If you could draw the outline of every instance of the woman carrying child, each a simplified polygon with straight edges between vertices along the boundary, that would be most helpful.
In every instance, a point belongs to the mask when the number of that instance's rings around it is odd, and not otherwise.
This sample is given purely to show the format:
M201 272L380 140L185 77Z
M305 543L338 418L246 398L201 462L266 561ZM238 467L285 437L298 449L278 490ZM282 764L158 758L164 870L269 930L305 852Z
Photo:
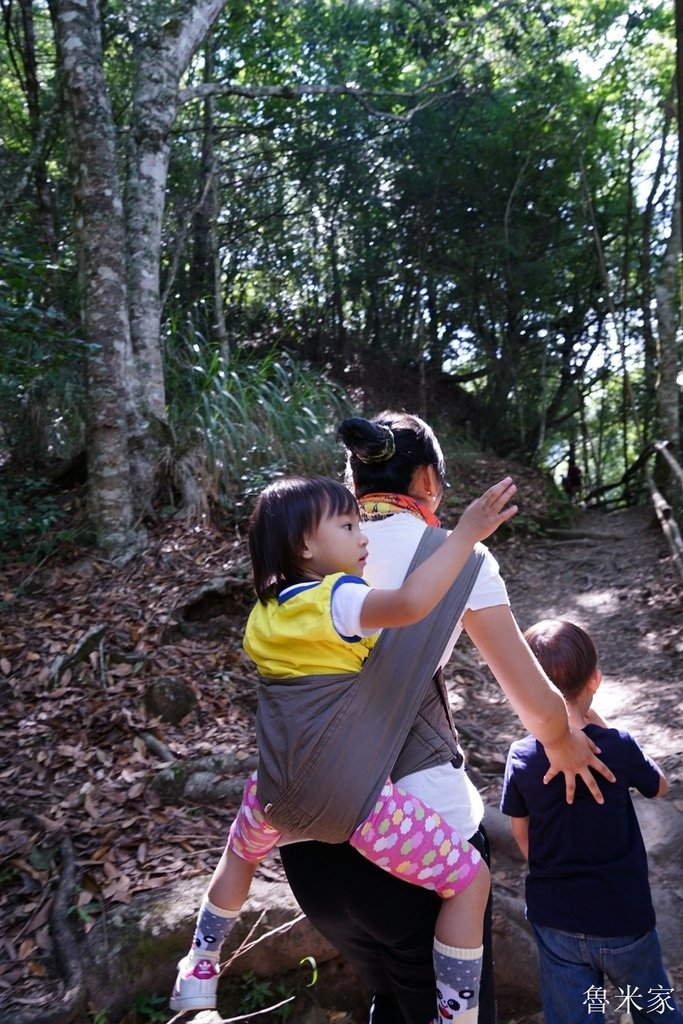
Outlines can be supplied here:
M282 479L266 488L258 500L250 525L249 542L258 602L248 618L244 646L265 679L285 680L305 708L312 687L299 684L315 675L335 677L358 671L377 642L379 628L404 626L424 618L449 590L477 543L514 514L517 507L507 505L516 488L508 477L467 508L446 543L394 590L375 590L361 579L367 557L367 539L361 530L357 502L345 485L320 477ZM489 891L488 870L479 853L461 836L453 832L432 809L387 780L380 792L370 793L372 808L352 833L349 841L365 856L387 870L438 892L444 898L436 929L437 939L459 959L456 979L450 963L451 995L442 979L443 996L467 1004L473 1012L464 1020L475 1021L480 958L468 954L481 945L483 914ZM193 949L181 966L170 1006L175 1010L215 1005L215 969L211 978L211 963L246 898L255 866L283 837L267 820L268 808L260 805L255 774L247 785L238 817L234 822L227 847L209 889L205 916L200 915ZM284 765L307 727L315 729L316 712L307 717L303 712L292 721L280 720L277 735L261 736L260 756L265 745L280 747ZM269 701L269 688L264 686L259 699ZM345 780L334 780L342 792Z
M259 602L251 614L244 645L256 662L263 681L286 680L290 691L296 680L338 676L360 668L375 645L378 628L407 625L425 617L451 587L477 543L517 511L506 506L515 489L508 477L467 508L455 530L438 551L412 572L401 586L388 590L369 589L361 578L366 558L367 540L360 529L357 507L349 491L331 481L299 478L279 481L261 494L250 528L250 547ZM385 869L438 892L444 900L436 924L435 955L439 1011L465 1022L476 1021L483 913L489 890L488 872L476 850L433 809L416 795L388 780L364 803L350 842L364 855ZM281 838L272 803L259 799L264 761L260 761L258 782L250 779L227 847L211 883L198 920L193 949L181 964L170 1006L174 1009L214 1007L218 953L248 892L255 865ZM579 753L553 691L541 675L542 686L511 688L513 703L528 727L536 730L548 748L558 751L560 764L548 774L554 775L566 765L579 772L590 761L600 766L593 754ZM280 719L277 735L260 732L260 750L279 745L286 766L302 741L301 722ZM277 773L277 758L269 751L269 771ZM315 715L302 718L307 727L313 726ZM262 696L268 706L268 687L262 687ZM298 687L305 703L308 688ZM309 828L300 829L298 838L306 837Z
M404 885L360 856L348 843L301 842L280 846L280 857L296 899L315 927L335 946L372 993L371 1024L428 1024L434 1017L433 931L439 905L432 892ZM439 531L438 508L445 485L445 466L440 446L432 428L417 416L388 410L371 419L350 418L342 423L338 434L347 451L347 480L360 500L361 516L369 541L366 576L375 586L399 587L424 535ZM391 777L404 788L413 788L427 802L449 800L447 820L488 858L488 844L482 821L484 805L467 772L437 674L412 725ZM527 648L511 611L505 585L493 555L480 543L483 561L456 627L446 643L433 639L440 667L446 664L463 627L502 686L536 688L541 695L549 683ZM496 1024L490 899L484 925L484 947L478 1024ZM600 772L599 762L584 745L582 756L563 762L568 801L572 799L576 773L583 777L595 797L598 788L587 766L591 764ZM415 774L429 765L436 767L437 790L423 786L430 773Z

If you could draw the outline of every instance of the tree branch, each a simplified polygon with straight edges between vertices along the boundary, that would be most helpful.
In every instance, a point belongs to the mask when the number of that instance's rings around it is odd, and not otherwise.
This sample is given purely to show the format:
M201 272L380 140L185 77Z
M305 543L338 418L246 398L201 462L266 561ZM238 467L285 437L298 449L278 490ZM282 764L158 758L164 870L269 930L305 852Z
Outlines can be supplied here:
M174 15L172 24L178 27L176 32L161 33L160 38L175 66L184 71L187 67L193 55L209 33L215 21L227 4L227 0L191 0L185 5L185 10Z
M51 133L57 122L57 110L56 105L46 114L41 123L39 130L20 176L12 188L5 193L0 201L0 215L8 208L16 203L28 185L32 174L39 163L44 157L52 142Z
M440 100L454 95L454 90L434 91L454 80L455 75L451 72L412 91L365 90L348 83L311 84L260 86L248 86L237 82L201 83L191 88L179 91L177 103L182 104L215 96L238 96L250 99L267 98L300 99L306 96L328 95L335 96L348 96L356 100L372 115L405 122L411 119L416 112ZM386 98L395 101L414 102L424 94L428 95L403 115L371 108L368 99Z
M50 922L54 945L54 954L64 981L64 992L60 999L52 999L49 1004L25 1013L18 1012L12 1018L13 1024L71 1024L82 1017L87 995L83 962L83 952L68 926L68 914L76 883L75 856L71 840L65 836L60 845L62 869L50 915Z

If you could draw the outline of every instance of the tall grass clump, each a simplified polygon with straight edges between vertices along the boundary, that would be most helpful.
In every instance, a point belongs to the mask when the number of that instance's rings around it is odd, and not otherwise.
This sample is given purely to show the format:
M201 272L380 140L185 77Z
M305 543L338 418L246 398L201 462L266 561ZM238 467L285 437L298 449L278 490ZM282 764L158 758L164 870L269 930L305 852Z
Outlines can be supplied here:
M196 335L189 347L193 362L186 364L182 384L175 382L170 419L182 453L176 461L176 476L190 473L195 483L201 476L204 498L208 495L241 520L251 510L254 496L269 482L281 475L316 473L339 476L342 458L335 437L338 423L351 412L351 403L340 387L321 376L321 371L282 353L271 352L256 360L241 350L226 356Z

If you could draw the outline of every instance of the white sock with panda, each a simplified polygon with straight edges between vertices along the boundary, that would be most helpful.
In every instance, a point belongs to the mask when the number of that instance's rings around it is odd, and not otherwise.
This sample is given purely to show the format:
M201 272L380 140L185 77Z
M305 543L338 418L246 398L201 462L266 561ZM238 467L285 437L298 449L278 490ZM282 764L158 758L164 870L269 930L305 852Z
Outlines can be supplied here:
M456 948L444 944L435 939L433 954L437 993L437 1024L447 1024L452 1020L460 1024L477 1024L478 1016L479 989L482 966L483 946L476 948Z
M221 946L230 933L240 912L216 907L205 897L202 902L198 915L191 949L188 955L190 962L195 963L202 959L209 959L217 963L220 955Z

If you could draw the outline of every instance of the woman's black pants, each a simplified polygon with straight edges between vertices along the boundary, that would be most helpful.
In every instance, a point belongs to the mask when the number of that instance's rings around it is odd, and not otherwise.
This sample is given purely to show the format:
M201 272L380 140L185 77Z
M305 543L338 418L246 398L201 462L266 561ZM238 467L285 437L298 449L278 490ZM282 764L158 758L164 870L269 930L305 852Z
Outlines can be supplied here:
M372 864L346 843L334 845L309 841L280 847L280 854L289 883L300 906L313 925L339 952L373 993L370 1021L374 1024L428 1024L435 1019L436 1001L432 954L435 921L442 901L435 893L398 879ZM492 902L489 896L484 923L484 948L479 1007L479 1024L495 1024L496 1018L492 948ZM491 859L485 829L480 829L470 840L489 864Z

